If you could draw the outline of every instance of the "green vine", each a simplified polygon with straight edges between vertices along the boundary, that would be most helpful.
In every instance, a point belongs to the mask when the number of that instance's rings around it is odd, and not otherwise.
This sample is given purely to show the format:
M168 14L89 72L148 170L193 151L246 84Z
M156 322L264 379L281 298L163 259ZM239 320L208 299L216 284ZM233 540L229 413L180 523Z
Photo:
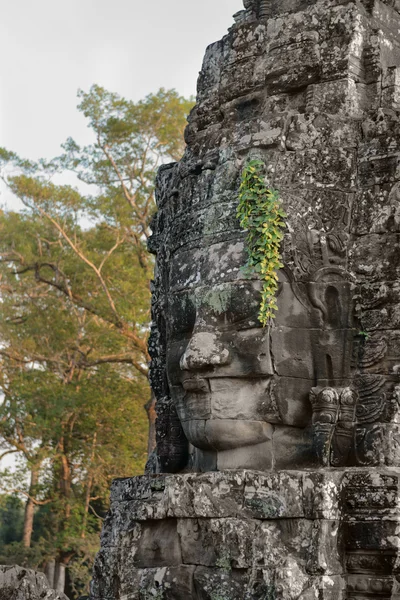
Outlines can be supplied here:
M283 210L277 192L267 188L263 177L264 163L259 160L250 160L243 169L239 194L239 205L237 211L237 216L240 221L241 227L248 231L246 248L248 255L247 267L253 272L257 273L263 281L263 285L259 317L259 321L265 327L274 316L277 309L276 294L278 287L278 270L284 266L281 261L280 246L283 238L284 220L287 215Z

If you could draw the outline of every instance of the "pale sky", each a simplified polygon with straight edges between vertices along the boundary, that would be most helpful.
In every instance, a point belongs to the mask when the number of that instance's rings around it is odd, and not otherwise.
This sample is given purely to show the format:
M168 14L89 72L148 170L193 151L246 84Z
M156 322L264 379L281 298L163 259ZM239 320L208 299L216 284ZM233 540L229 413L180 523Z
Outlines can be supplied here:
M80 142L88 141L84 118L76 111L78 87L86 91L95 83L133 100L138 100L162 87L177 89L180 94L187 96L195 93L196 81L206 46L222 37L233 22L232 15L243 7L242 0L152 0L13 0L3 5L0 23L0 144L28 158L51 157L59 153L61 143L70 135Z

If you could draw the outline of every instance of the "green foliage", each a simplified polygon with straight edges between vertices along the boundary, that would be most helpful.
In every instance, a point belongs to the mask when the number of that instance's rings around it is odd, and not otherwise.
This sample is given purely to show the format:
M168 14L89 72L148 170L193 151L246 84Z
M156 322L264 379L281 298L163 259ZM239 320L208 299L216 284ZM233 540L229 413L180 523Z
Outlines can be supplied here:
M95 532L80 540L79 545L75 547L75 554L73 559L69 565L68 570L70 585L75 597L80 597L81 595L89 592L89 585L92 578L93 562L94 564L95 557L99 549L99 533L97 529Z
M26 208L20 213L0 210L0 397L0 453L15 452L21 466L12 473L0 473L2 492L16 490L25 501L28 493L36 507L31 549L21 545L21 530L12 540L9 536L0 551L5 560L20 559L34 566L38 555L67 563L76 595L86 589L92 561L98 546L98 534L108 501L110 483L113 478L142 474L146 460L148 423L144 405L149 400L147 339L150 319L150 282L153 275L153 260L145 248L155 207L153 182L160 162L179 159L184 149L183 132L192 102L181 97L173 90L162 90L135 104L96 85L88 93L80 92L80 110L87 119L94 141L84 148L70 138L63 146L63 154L51 160L29 161L0 147L0 164L3 179ZM77 178L78 189L60 182L59 175Z
M32 544L30 548L26 548L21 542L13 542L9 544L0 545L0 564L5 565L17 565L37 569L41 566L46 555L46 543L42 538L40 541Z
M4 545L19 541L22 537L22 533L24 514L24 506L22 501L16 494L0 496L0 548ZM1 559L0 560L0 564L2 564Z
M366 341L368 341L368 340L370 336L369 332L363 330L359 330L358 333L358 335Z
M267 325L277 309L276 298L275 298L278 286L278 270L284 266L281 261L280 246L283 238L284 220L286 215L281 206L277 192L267 188L263 175L264 164L258 160L253 160L248 162L243 170L239 194L239 202L237 213L241 226L248 231L247 238L247 245L248 259L247 266L251 272L257 273L263 282L259 319L263 326Z

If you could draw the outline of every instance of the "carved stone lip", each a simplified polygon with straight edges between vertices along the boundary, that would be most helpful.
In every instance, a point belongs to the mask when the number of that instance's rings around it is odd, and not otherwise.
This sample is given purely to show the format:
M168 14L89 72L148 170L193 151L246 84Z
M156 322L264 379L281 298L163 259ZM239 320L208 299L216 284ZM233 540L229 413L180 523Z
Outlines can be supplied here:
M207 379L199 377L189 377L191 378L186 378L182 381L182 385L185 391L195 392L200 393L209 393L210 389L209 383Z

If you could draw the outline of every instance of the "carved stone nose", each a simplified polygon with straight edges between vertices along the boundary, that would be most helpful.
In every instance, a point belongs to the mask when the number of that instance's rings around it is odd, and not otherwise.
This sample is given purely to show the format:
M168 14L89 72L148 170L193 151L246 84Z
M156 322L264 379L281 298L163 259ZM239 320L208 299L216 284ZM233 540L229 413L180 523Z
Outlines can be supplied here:
M193 335L185 351L180 360L180 369L187 370L199 369L211 366L225 365L229 363L231 359L229 350L219 341L216 335L208 332L201 332Z

